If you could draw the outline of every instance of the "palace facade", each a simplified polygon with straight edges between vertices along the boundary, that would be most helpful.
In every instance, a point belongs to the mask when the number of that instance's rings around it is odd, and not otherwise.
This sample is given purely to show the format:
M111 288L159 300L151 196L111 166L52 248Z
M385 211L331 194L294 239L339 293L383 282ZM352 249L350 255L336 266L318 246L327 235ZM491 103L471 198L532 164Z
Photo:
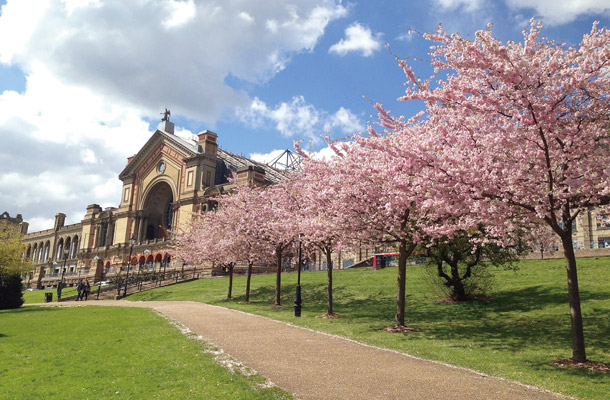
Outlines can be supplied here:
M237 184L247 183L271 184L280 180L283 174L274 168L220 149L217 144L217 134L207 130L197 134L197 140L189 140L174 135L174 124L166 117L137 154L128 158L126 166L119 176L123 184L119 205L102 209L98 204L89 204L82 222L65 226L66 214L56 213L54 227L43 231L29 233L23 238L27 248L24 257L32 260L33 268L26 278L26 286L34 288L56 286L62 277L66 285L73 285L83 278L96 282L118 275L129 265L133 268L177 268L168 253L169 231L186 224L191 220L192 213L204 211L213 206L211 198L229 190L232 185L228 180L234 172L237 176Z

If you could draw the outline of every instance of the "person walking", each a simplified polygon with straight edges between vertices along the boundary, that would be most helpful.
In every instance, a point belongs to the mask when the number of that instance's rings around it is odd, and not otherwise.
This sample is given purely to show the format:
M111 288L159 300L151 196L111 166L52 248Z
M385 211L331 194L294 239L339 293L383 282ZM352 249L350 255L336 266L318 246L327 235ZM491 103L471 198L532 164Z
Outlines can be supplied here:
M79 281L77 287L77 297L76 301L82 300L83 293L83 289L84 287L82 279L80 280Z
M88 294L90 293L91 287L87 279L85 284L84 287L84 292L85 302L88 298Z

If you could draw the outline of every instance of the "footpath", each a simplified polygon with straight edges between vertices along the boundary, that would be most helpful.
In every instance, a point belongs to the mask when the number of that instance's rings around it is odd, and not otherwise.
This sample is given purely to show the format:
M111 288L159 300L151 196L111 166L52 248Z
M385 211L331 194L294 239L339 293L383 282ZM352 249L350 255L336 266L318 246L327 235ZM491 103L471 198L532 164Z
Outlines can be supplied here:
M220 348L228 355L267 378L276 385L294 394L299 399L409 399L442 400L451 399L512 400L521 399L534 400L569 399L564 396L469 370L413 357L393 351L373 347L350 340L250 314L221 307L194 302L140 302L102 300L79 303L66 302L61 305L114 306L150 308L188 328L209 343Z

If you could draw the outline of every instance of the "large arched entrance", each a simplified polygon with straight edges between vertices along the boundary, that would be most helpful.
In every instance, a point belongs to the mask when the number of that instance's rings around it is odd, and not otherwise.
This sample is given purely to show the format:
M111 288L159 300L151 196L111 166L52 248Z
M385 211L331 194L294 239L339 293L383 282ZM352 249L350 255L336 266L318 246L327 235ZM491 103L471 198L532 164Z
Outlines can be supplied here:
M146 240L168 237L168 231L172 228L173 218L173 203L174 199L172 190L168 183L164 182L158 182L152 187L145 200L143 210L146 216L146 225L143 232Z

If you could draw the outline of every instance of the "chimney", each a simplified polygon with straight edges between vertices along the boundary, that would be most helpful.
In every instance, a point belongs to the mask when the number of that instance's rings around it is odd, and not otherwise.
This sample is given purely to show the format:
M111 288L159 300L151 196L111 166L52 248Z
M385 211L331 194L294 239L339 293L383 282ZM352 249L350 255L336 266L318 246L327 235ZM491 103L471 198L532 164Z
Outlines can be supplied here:
M238 168L236 172L237 176L237 184L264 183L265 175L265 171L262 167L251 165Z
M101 212L102 209L101 208L98 204L91 204L86 207L87 212L85 212L89 215L90 215Z
M57 231L62 227L64 226L65 222L66 214L62 213L57 213L55 216L54 230Z
M198 133L198 143L200 150L204 153L216 155L218 146L217 145L217 134L208 130Z

